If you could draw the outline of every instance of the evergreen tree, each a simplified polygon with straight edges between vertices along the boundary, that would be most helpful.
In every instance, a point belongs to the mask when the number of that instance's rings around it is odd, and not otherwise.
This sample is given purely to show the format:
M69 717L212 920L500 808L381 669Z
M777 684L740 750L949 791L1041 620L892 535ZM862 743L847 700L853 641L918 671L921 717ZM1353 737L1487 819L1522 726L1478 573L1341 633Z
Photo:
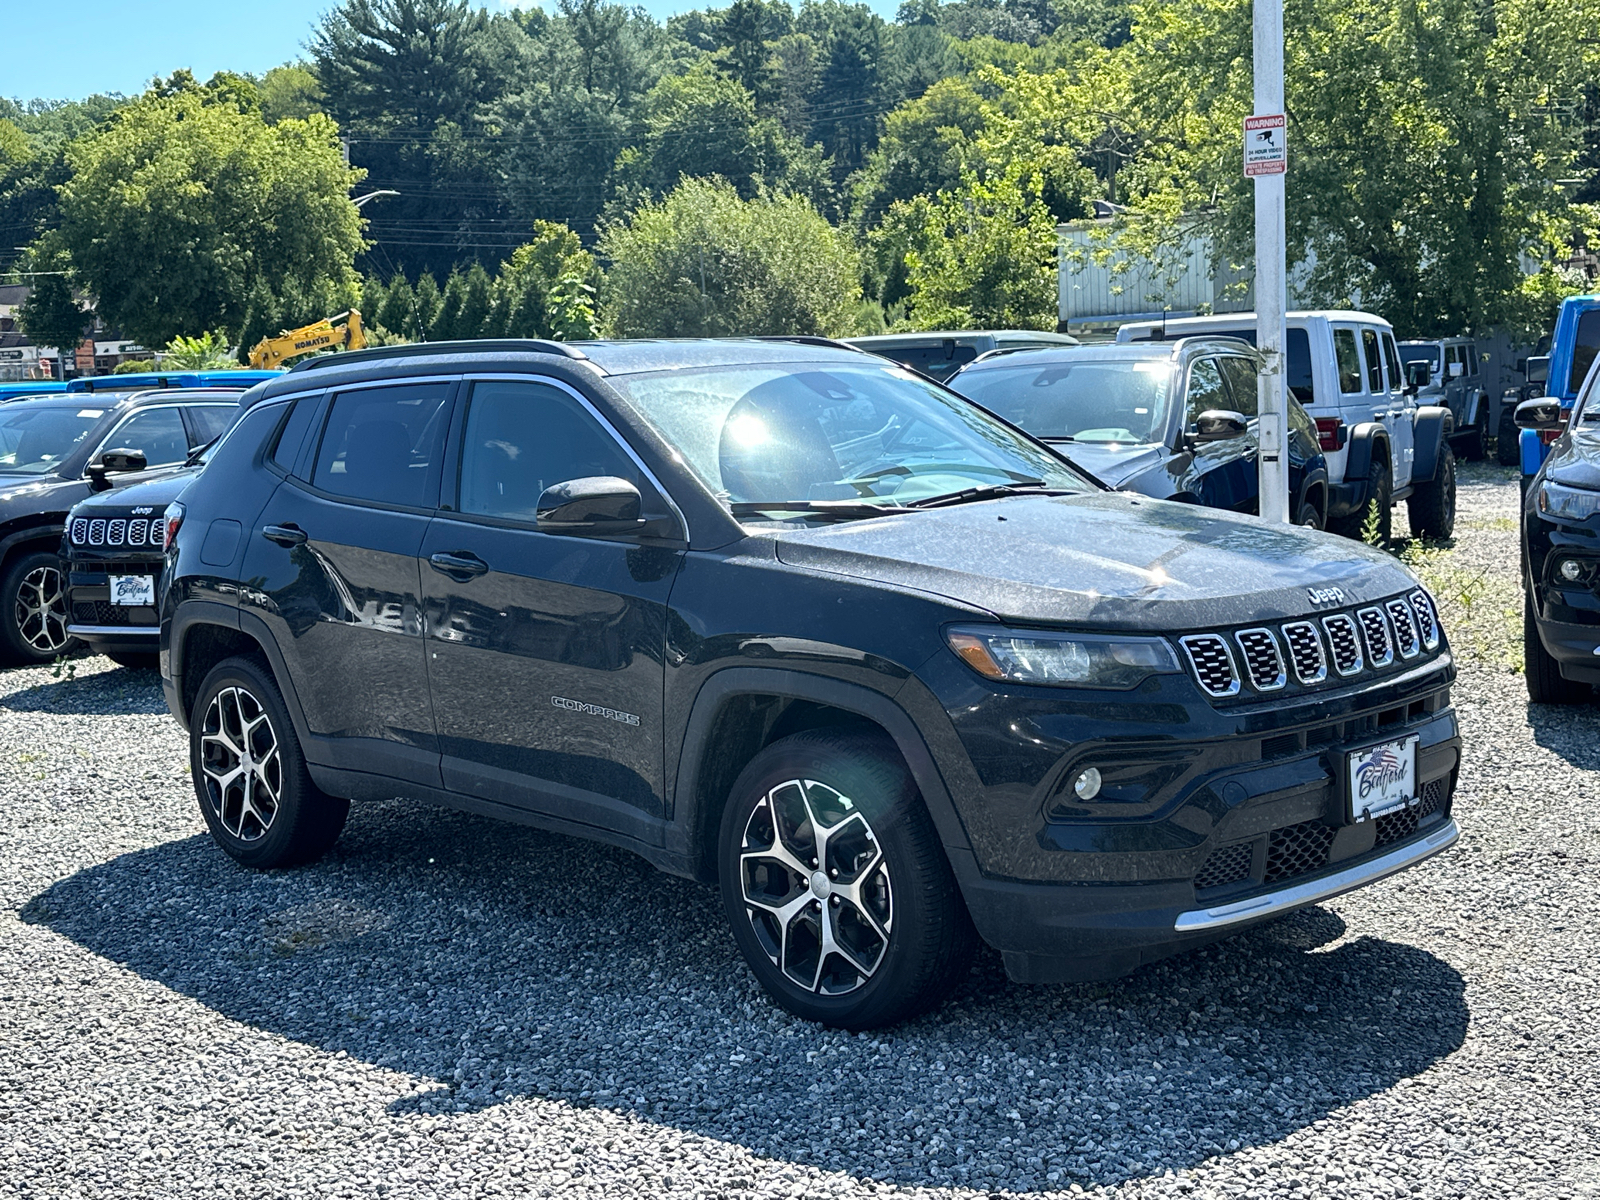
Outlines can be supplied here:
M449 275L442 293L441 303L429 329L427 341L452 341L468 336L462 332L461 318L466 298L466 281L461 272L457 269Z
M433 340L432 330L439 317L443 302L439 287L431 272L423 272L414 288L412 314L404 329L407 340L418 341Z

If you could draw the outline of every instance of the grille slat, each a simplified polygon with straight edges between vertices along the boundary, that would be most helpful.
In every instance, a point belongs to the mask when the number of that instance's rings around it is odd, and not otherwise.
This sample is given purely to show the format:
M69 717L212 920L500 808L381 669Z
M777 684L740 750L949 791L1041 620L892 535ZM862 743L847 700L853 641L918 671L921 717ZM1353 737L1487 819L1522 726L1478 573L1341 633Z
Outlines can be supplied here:
M1347 614L1337 614L1323 619L1323 625L1328 635L1335 669L1342 676L1350 676L1359 672L1364 667L1364 658L1355 623Z
M1262 882L1269 884L1318 870L1326 865L1336 830L1318 819L1272 831L1269 840L1266 868Z
M104 544L106 536L106 521L102 519L94 519L90 521L89 536L89 544Z
M1239 694L1240 683L1227 643L1221 636L1213 634L1186 635L1179 639L1202 690L1214 697L1229 697Z
M76 544L85 544L88 538L89 522L87 518L77 518L72 522L71 537L72 542Z
M1408 598L1424 647L1429 650L1436 649L1440 642L1440 630L1435 609L1429 595L1420 589L1411 593Z
M1357 617L1360 624L1368 664L1374 669L1388 665L1394 661L1394 652L1387 622L1381 610L1375 607L1358 610Z
M1401 658L1408 660L1420 654L1422 649L1421 639L1411 606L1405 598L1397 598L1387 602L1384 607L1392 626L1395 644Z
M1287 681L1283 658L1275 635L1267 628L1253 628L1236 632L1235 639L1242 653L1245 671L1254 689L1262 692L1275 691L1284 687Z
M1290 659L1293 663L1297 680L1303 685L1312 685L1323 682L1327 678L1328 667L1321 639L1312 623L1307 621L1285 624L1282 628Z

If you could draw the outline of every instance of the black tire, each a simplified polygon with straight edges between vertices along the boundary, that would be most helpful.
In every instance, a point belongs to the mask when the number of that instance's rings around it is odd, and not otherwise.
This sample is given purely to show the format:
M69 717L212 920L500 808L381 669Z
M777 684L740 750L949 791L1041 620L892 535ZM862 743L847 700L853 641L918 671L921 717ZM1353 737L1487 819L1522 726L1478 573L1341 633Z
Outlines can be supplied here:
M1532 596L1525 592L1524 611L1524 639L1525 675L1529 697L1532 703L1559 705L1571 705L1586 702L1593 694L1591 687L1584 683L1567 679L1561 673L1557 661L1546 650L1538 633Z
M245 866L264 870L313 862L327 852L338 838L348 815L349 801L329 796L314 785L280 691L267 668L247 658L229 658L211 670L202 683L190 716L191 770L201 811L212 837L225 852ZM242 783L227 781L227 775L245 759L232 748L250 744L253 760Z
M856 1031L890 1025L936 1007L968 973L978 941L947 859L915 783L892 743L883 735L821 730L798 733L768 746L748 764L735 783L721 823L718 854L724 908L740 950L759 981L780 1005L801 1018ZM816 849L811 811L821 812L814 824L828 834L820 857L806 857ZM848 949L827 954L821 945L824 923L831 938ZM827 869L834 878L816 880ZM776 913L788 909L787 924Z
M154 670L159 668L159 653L117 652L107 652L105 656L121 667L137 670Z
M1369 468L1367 489L1368 501L1347 516L1328 519L1326 527L1329 531L1359 541L1363 539L1369 513L1377 510L1377 533L1379 544L1388 544L1392 535L1392 477L1387 459L1376 458Z
M1412 535L1438 539L1452 538L1456 513L1456 469L1455 456L1447 443L1440 447L1440 457L1433 480L1417 485L1407 504Z
M1316 504L1306 501L1301 504L1294 523L1299 526L1313 528L1319 530L1323 528L1323 516Z
M66 597L66 571L58 556L50 551L34 551L17 555L0 574L0 659L7 663L33 665L52 662L58 657L78 649L82 643L65 632L69 618Z
M1473 462L1485 460L1487 453L1487 435L1485 427L1486 419L1480 415L1480 420L1472 426L1460 432L1454 443L1460 450L1460 455L1464 460Z
M1502 411L1496 435L1496 461L1502 466L1510 467L1519 465L1520 460L1520 450L1519 445L1520 431L1514 421L1514 409L1508 407Z

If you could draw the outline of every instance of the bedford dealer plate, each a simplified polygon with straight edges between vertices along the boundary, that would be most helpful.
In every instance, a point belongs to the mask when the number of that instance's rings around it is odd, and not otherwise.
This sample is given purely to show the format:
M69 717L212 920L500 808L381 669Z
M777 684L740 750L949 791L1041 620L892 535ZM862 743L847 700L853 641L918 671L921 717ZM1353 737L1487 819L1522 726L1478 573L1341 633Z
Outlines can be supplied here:
M1398 740L1382 743L1348 753L1349 820L1360 822L1403 809L1416 798L1416 751L1419 738L1414 735Z
M114 606L137 607L153 607L155 603L154 586L154 577L150 575L109 575L110 601Z

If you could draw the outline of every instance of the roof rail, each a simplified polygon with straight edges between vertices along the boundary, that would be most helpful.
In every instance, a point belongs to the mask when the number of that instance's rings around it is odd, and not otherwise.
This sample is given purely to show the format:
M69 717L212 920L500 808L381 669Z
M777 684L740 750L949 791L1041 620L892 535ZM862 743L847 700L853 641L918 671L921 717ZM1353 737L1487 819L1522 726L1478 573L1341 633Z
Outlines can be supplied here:
M414 343L375 347L315 356L294 365L289 371L296 372L325 367L390 358L404 358L468 352L481 353L531 352L556 355L570 359L587 361L589 356L570 344L544 339L479 339Z
M863 354L869 353L847 342L817 335L757 335L752 339L767 342L780 342L840 349Z

